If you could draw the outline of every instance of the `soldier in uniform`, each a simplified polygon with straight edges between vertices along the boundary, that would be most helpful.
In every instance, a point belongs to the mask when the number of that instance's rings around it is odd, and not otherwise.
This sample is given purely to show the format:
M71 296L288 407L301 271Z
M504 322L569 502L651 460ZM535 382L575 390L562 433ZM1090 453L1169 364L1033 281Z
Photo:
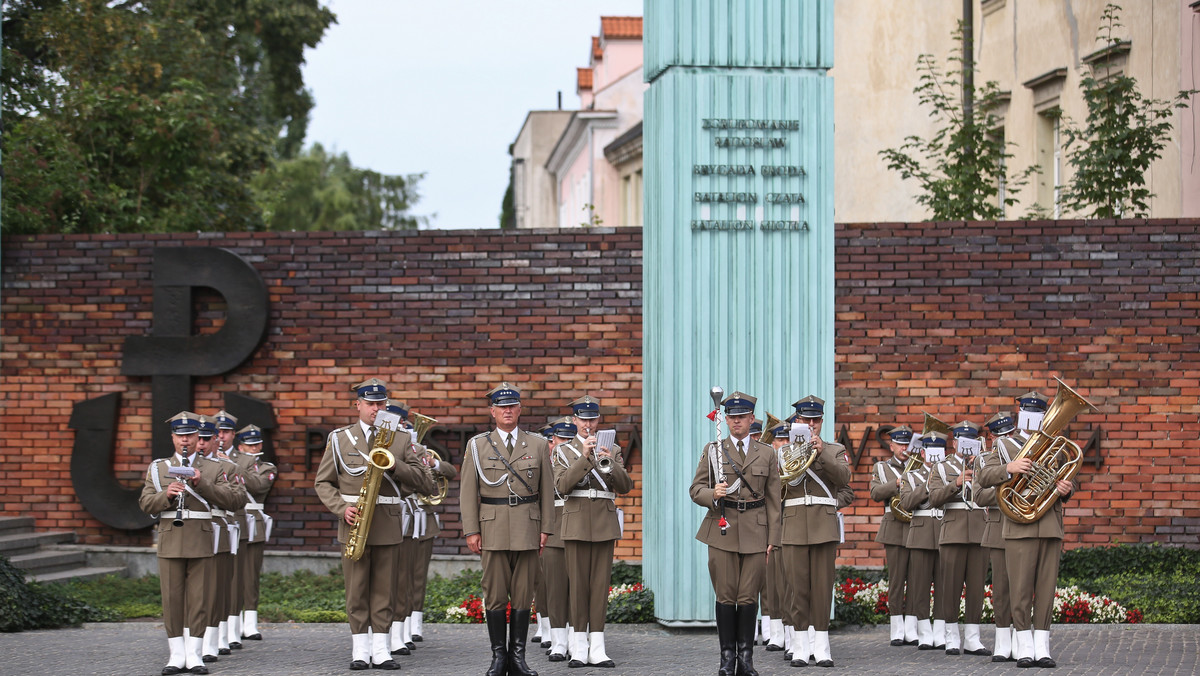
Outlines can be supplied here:
M1019 667L1056 667L1056 662L1050 655L1049 638L1058 570L1065 532L1063 526L1063 504L1076 489L1073 481L1057 480L1055 488L1059 497L1037 520L1030 523L1019 523L1005 517L1003 527L1012 619L1016 641L1017 663ZM1017 475L1031 472L1033 459L1026 457L1015 460L1022 446L1012 437L999 437L995 452L989 455L979 477L982 486L998 486ZM1018 399L1022 406L1039 406L1034 400L1039 399L1044 412L1044 397L1037 398L1026 396Z
M237 622L242 638L249 640L263 640L257 626L257 607L259 596L259 586L265 546L273 527L273 518L265 513L263 503L278 474L276 466L262 458L263 433L260 427L249 425L239 430L236 436L238 447L237 465L239 475L248 495L246 507L247 541L239 560L241 567L239 578L243 590L241 596L243 603Z
M208 624L205 590L210 581L214 546L211 510L214 506L221 509L236 508L240 495L230 484L220 465L205 459L197 452L196 437L199 425L199 415L184 411L169 419L175 453L172 457L153 460L149 465L139 501L142 512L159 517L157 550L165 627L170 651L169 661L162 671L164 675L177 674L189 669L193 674L209 674L202 657L203 636ZM175 467L191 468L196 474L193 478L176 480L169 470Z
M221 646L220 633L223 618L230 612L229 575L235 560L233 554L237 547L237 525L232 516L235 512L215 507L211 508L214 543L214 556L210 569L211 577L205 588L206 604L208 608L208 625L205 629L202 654L203 662L216 662L219 655L230 655L228 644ZM246 493L236 478L236 465L218 453L219 447L216 418L199 416L197 440L197 452L210 461L220 464L232 487L240 493L239 505L245 505Z
M570 639L570 667L595 666L611 668L616 665L606 654L604 628L615 541L622 536L622 513L616 506L616 497L632 490L633 484L624 466L620 446L597 447L596 433L600 418L600 402L587 394L571 403L577 434L572 444L563 446L556 451L554 464L555 490L566 499L560 524L569 583L569 619L573 629Z
M758 676L753 664L753 641L758 599L763 587L770 552L781 545L779 465L775 453L770 447L748 438L757 399L740 392L735 392L722 402L729 431L729 437L705 445L690 490L690 499L707 510L695 538L707 545L710 577L716 594L716 618L721 657L719 675L724 676L744 675Z
M885 508L875 541L884 545L888 574L888 610L891 628L891 646L900 646L917 643L917 617L904 615L905 584L908 573L909 555L905 545L909 523L894 517L890 502L899 494L904 469L913 432L908 426L902 425L892 429L889 433L889 448L893 457L876 463L872 471L870 494L872 500L884 504Z
M932 507L929 501L928 481L933 459L939 460L945 456L946 435L939 432L931 432L921 438L924 463L922 467L904 474L899 495L901 508L912 514L905 545L909 552L909 574L906 586L905 614L917 617L918 650L932 650L944 646L944 621L937 619L942 636L940 644L930 620L930 591L938 570L938 545L942 511ZM936 605L940 589L933 592Z
M399 544L403 540L401 487L430 493L436 489L423 463L412 451L410 433L396 429L388 449L394 458L394 466L383 474L369 531L359 535L365 538L365 551L358 561L343 556L342 565L345 578L346 610L352 635L352 670L364 670L370 667L393 670L400 667L391 657L388 642L395 598L395 587L399 574ZM375 417L388 404L387 384L375 377L352 387L357 396L354 402L358 415L356 422L331 432L315 480L315 491L328 509L339 517L339 542L344 544L359 516L358 497L369 469L369 454L376 442Z
M780 563L782 557L777 555L768 558L764 587L761 597L762 632L767 651L776 652L790 648L790 632L785 628L783 612L785 580ZM789 443L790 422L782 421L771 430L771 445L779 462L779 449Z
M235 445L235 431L238 419L222 409L212 417L217 427L216 441L211 458L227 462L229 482L243 494L243 506L235 510L226 510L224 520L229 539L229 551L227 564L218 564L218 586L224 596L218 620L217 642L219 655L231 655L231 639L234 628L239 632L232 640L236 642L240 639L240 627L233 621L242 605L242 591L240 583L238 553L243 551L245 514L244 504L247 497L243 480L238 471L237 463L232 461L232 454L236 454Z
M798 476L787 481L782 489L782 570L788 582L785 603L786 620L794 631L792 666L807 666L809 654L815 655L817 667L834 667L828 640L829 610L832 604L837 545L841 542L842 530L838 516L838 495L849 483L851 473L844 446L836 443L825 443L820 436L823 419L824 400L811 395L794 403L799 422L807 423L811 428L810 452L817 454L810 467Z
M937 594L941 602L940 617L945 623L946 655L959 655L961 651L973 655L989 655L988 651L979 640L986 579L987 563L981 544L985 525L984 512L974 500L977 487L975 476L979 468L979 425L965 419L953 427L953 454L932 468L928 485L931 506L945 511L939 534L939 558L942 568L941 586L945 589ZM964 625L961 644L958 624L960 599L965 585Z
M521 409L519 389L505 381L487 393L490 414L496 425L495 430L473 437L467 444L461 479L460 506L465 538L469 549L482 557L485 612L492 655L488 676L537 676L526 664L526 648L538 563L538 554L552 531L550 519L554 504L553 481L547 442L543 437L517 429ZM511 624L506 620L506 607L511 601Z
M992 572L992 600L994 612L995 641L992 657L993 662L1015 661L1015 646L1009 597L1008 571L1005 562L1005 542L1003 536L1003 513L998 509L997 486L979 487L975 501L984 508L985 522L982 545L990 560ZM995 447L1000 438L1013 436L1016 431L1014 415L1006 412L998 412L985 423L992 437L991 451L983 457L983 465L990 454L996 452Z
M546 615L548 630L544 630L543 637L550 636L550 645L548 651L549 661L556 662L565 661L569 647L570 628L569 616L570 584L567 572L565 545L561 536L562 513L566 502L565 496L556 489L551 521L553 532L548 539L540 557L543 586L539 588L537 603L540 614ZM557 453L573 453L576 449L570 444L579 430L569 416L549 421L549 447L553 468Z

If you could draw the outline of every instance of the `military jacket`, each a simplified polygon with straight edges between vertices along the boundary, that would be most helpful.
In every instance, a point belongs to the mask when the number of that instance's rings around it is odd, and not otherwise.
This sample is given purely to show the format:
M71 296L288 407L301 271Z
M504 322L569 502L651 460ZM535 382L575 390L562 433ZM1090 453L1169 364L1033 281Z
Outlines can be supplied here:
M624 466L620 447L615 445L611 450L612 461L610 474L601 473L595 466L593 453L582 453L583 441L578 435L571 443L561 444L555 448L553 464L556 490L565 500L561 518L561 530L558 534L562 540L597 542L620 539L621 529L615 499L595 496L596 492L627 494L634 486Z
M902 475L904 463L894 457L875 463L872 472L870 486L870 499L884 504L884 511L875 541L882 544L904 546L907 538L908 523L895 518L890 507L891 500L899 494L898 478Z
M1052 538L1063 539L1065 531L1063 525L1063 504L1071 494L1060 496L1037 521L1027 524L1017 523L1004 516L1002 530L1004 539ZM979 474L979 483L985 487L999 486L1010 479L1006 466L1020 451L1021 447L1018 442L1010 437L1003 437L998 440L995 451L986 455L985 465ZM1072 495L1077 485L1072 482Z
M200 475L199 486L188 485L190 490L183 492L183 524L177 527L172 524L178 512L178 501L168 496L165 490L177 479L169 474L170 467L181 466L179 455L155 460L148 467L138 504L144 513L159 516L157 553L160 558L209 558L215 553L214 528L210 509L237 509L241 495L231 485L221 464L193 454L193 466Z
M249 498L246 504L244 518L247 530L248 541L253 543L266 542L274 520L265 512L264 505L265 499L277 476L277 469L275 465L262 459L262 453L239 453L236 461L238 469Z
M413 526L406 534L422 541L430 540L441 534L440 518L435 511L435 506L421 503L418 497L414 495L408 501L413 518ZM435 480L435 494L436 492L436 476L444 477L447 481L452 481L458 478L458 471L448 460L442 459L437 466L430 468ZM425 455L426 447L417 443L415 449L419 457Z
M547 440L517 428L512 454L508 453L498 429L475 436L467 444L461 475L460 506L464 536L480 534L482 548L493 551L520 551L540 549L540 534L552 534L553 526L549 517L554 507L553 473L551 468ZM519 478L507 467L501 457L515 470Z
M367 441L359 423L355 423L336 430L329 435L325 451L317 471L314 487L319 497L329 510L338 516L339 542L346 543L350 528L344 517L347 508L355 505L369 467ZM403 539L403 523L404 509L400 490L432 492L435 488L426 468L412 450L411 437L407 431L397 430L388 449L396 460L391 470L384 472L366 542L367 546L399 544Z
M235 539L239 539L240 525L238 514L241 509L233 510L226 510L219 508L214 508L213 513L214 536L217 543L215 554L236 553L237 547L233 544ZM227 477L230 484L239 494L238 504L244 506L247 495L238 477L236 464L230 460L220 458L214 454L208 461L219 463Z
M781 492L778 460L773 448L750 438L745 459L739 459L737 450L732 441L727 438L720 443L723 475L716 477L709 450L714 448L714 441L707 444L702 452L690 489L690 498L697 504L707 509L695 538L716 549L744 554L765 553L768 546L780 547L782 535L781 512ZM714 486L722 481L731 486L739 478L730 465L730 461L738 463L738 467L750 485L746 486L744 482L726 496L726 500L753 502L761 499L765 501L762 507L739 510L737 506L728 503L723 507L728 527L724 536L720 529L721 505L714 501Z
M900 505L906 511L913 513L907 534L905 546L910 549L938 550L941 519L931 515L918 515L918 511L928 511L933 509L929 501L928 480L930 469L926 466L903 475L900 492Z
M931 506L946 510L940 529L939 544L981 544L985 525L984 511L974 500L974 493L978 487L978 479L969 484L965 483L962 488L956 485L958 477L963 473L966 460L954 454L944 461L937 463L931 468L928 485ZM982 463L977 459L972 461L977 475Z
M825 443L819 455L804 474L782 486L782 545L810 545L841 541L837 512L839 508L837 502L840 491L849 484L851 473L843 445L835 443ZM813 499L833 499L836 504L786 504L791 500Z

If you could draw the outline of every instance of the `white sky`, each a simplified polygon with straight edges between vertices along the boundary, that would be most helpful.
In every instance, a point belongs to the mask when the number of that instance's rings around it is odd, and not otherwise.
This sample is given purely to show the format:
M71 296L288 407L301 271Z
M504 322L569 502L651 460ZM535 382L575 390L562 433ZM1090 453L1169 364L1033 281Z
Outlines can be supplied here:
M316 49L306 51L305 82L316 98L306 140L349 155L354 165L393 175L426 172L413 213L432 216L431 229L496 228L511 161L506 149L515 139L528 111L556 108L556 93L562 90L564 110L577 109L576 68L587 66L592 35L598 35L601 15L642 16L642 0L326 0L338 17Z

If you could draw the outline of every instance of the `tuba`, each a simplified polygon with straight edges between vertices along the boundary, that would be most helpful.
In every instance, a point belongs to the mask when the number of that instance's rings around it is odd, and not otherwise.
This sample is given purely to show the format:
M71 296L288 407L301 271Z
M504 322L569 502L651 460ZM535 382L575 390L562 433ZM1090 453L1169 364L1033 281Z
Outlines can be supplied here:
M953 433L952 428L947 424L926 412L924 416L924 420L921 437L933 432L938 432L949 435ZM889 502L889 509L896 520L906 523L911 522L912 513L903 509L900 505L900 498L897 494ZM924 463L924 459L921 454L915 452L910 448L909 456L902 471L902 475L919 469Z
M394 439L395 431L399 421L399 415L380 410L375 419L377 430L375 443L368 453L368 465L355 506L358 511L358 515L348 534L344 548L344 556L354 561L359 560L364 553L383 474L391 469L395 464L395 457L388 449Z
M420 495L417 500L422 504L435 506L442 504L448 493L448 479L440 474L433 474L432 469L433 465L443 460L439 454L432 449L425 447L424 458L427 469L437 487L437 491L434 495L428 496ZM438 421L430 417L412 411L409 416L413 421L415 436L415 444L420 445L428 432Z
M1081 466L1082 452L1078 445L1058 433L1067 426L1074 417L1084 410L1099 410L1059 379L1055 378L1058 382L1057 392L1046 412L1040 430L1032 432L1013 460L1029 457L1033 463L1028 473L1017 475L1000 485L997 494L998 506L1005 516L1017 523L1031 523L1040 519L1059 498L1055 484L1060 480L1071 481Z

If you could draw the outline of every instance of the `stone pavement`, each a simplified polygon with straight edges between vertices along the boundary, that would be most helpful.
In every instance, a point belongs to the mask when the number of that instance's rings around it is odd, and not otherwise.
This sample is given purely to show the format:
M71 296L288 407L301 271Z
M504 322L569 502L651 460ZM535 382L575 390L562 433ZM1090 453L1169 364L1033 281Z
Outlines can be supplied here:
M71 674L158 675L168 655L161 622L95 623L76 629L0 634L0 675ZM1059 665L1055 676L1112 674L1157 675L1190 675L1200 673L1200 627L1193 625L1061 625L1052 630L1052 652ZM756 666L762 675L843 673L931 675L936 674L1038 674L1040 670L1019 670L1014 663L992 664L987 657L948 657L940 651L919 651L912 647L890 648L887 625L869 628L854 628L832 633L831 642L836 667L827 671L811 667L802 672L783 663L781 654L755 649ZM617 663L617 669L569 669L564 662L550 664L540 650L533 651L529 664L543 676L691 675L716 673L718 660L715 630L670 631L655 625L609 625L607 645L609 654ZM350 638L345 624L260 624L265 641L247 641L245 648L208 666L213 675L275 676L349 674ZM403 669L396 673L429 676L483 675L490 657L483 625L426 625L425 640L411 656L400 658ZM992 631L985 627L983 641L991 646Z

